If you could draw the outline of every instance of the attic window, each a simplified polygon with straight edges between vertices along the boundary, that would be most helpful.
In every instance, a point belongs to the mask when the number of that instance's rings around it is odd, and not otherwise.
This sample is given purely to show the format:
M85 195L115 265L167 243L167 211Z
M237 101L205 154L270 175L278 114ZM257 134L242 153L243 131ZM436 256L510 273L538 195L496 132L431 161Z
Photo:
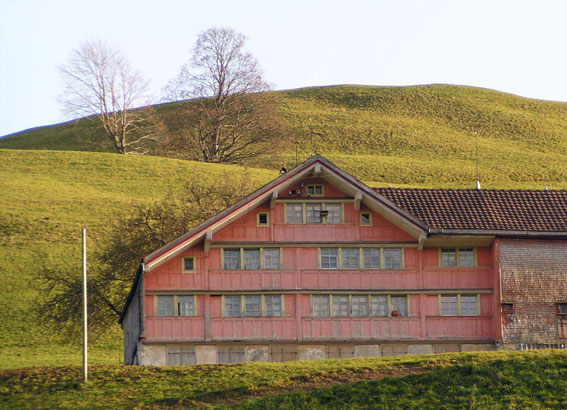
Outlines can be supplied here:
M182 272L185 273L192 273L195 271L194 268L195 264L194 263L194 257L186 257L182 258Z
M372 222L371 217L371 213L367 212L362 212L361 215L361 220L360 224L363 226L371 226Z
M307 185L306 190L308 196L323 196L324 192L323 185L319 184L309 184L311 185Z
M268 213L264 212L262 212L257 214L257 225L260 226L266 226L269 224L269 220Z

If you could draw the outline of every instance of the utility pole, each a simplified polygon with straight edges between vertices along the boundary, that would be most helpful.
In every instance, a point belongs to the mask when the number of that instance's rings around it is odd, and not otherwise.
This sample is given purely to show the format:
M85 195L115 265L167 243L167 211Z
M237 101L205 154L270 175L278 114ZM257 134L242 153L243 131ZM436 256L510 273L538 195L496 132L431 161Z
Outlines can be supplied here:
M86 234L86 229L82 227L82 265L83 287L83 381L86 382L88 381L88 331L87 308L87 257Z

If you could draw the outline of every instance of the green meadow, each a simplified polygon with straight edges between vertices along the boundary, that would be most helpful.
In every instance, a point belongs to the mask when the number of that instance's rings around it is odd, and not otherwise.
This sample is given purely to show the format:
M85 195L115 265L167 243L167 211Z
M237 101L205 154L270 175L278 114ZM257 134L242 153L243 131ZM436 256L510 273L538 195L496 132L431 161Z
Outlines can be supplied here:
M94 382L86 388L75 383L81 359L81 346L54 332L37 317L37 300L43 296L37 273L45 266L74 263L80 276L80 229L88 228L90 246L94 247L107 223L136 204L160 199L177 189L181 181L194 176L210 180L247 173L257 187L276 177L281 166L290 168L317 152L370 186L473 188L475 183L477 146L480 177L483 188L531 189L567 189L567 104L533 100L484 89L443 85L407 87L334 86L275 92L279 99L279 113L289 126L283 150L251 159L240 165L207 164L183 159L183 153L169 152L168 156L123 156L113 153L103 135L85 126L83 120L28 130L0 139L0 317L0 359L2 404L9 408L23 408L27 400L35 408L54 408L55 399L64 408L76 399L87 408L133 408L139 403L159 407L194 402L255 408L297 408L342 407L364 408L363 393L389 398L381 408L429 408L430 385L442 386L445 380L460 380L461 375L478 372L479 381L472 385L465 383L445 393L452 397L470 396L460 408L566 408L565 400L553 395L554 389L566 387L557 375L565 379L565 355L557 353L502 354L403 359L423 370L418 374L401 374L395 369L379 380L345 379L345 386L323 386L280 397L304 373L332 379L329 383L341 382L343 368L357 368L360 374L395 365L396 360L325 361L312 364L250 364L239 366L199 367L196 373L186 369L125 369L116 366L122 362L122 337L118 324L91 346ZM483 385L493 379L520 392L491 399ZM196 383L192 375L227 377L226 386L214 378L207 387ZM263 390L271 392L251 404L246 401L254 395L247 388ZM102 385L112 386L108 402L100 401ZM155 382L156 389L145 397L138 389ZM396 404L395 395L407 394L414 402ZM547 384L550 398L532 393ZM176 103L158 106L158 113L176 109ZM173 386L173 378L182 377L184 389ZM539 379L531 376L537 370L547 374ZM40 366L65 366L17 370L6 370ZM500 370L492 373L493 364L499 362ZM233 393L238 397L238 404L230 403ZM239 382L240 372L250 374Z
M567 407L567 352L545 350L526 352L496 352L394 357L374 359L347 359L281 363L252 363L229 365L203 365L187 367L129 367L113 365L94 366L90 368L90 381L83 385L81 367L42 367L0 371L0 406L12 409L163 409L215 408L224 409L506 409L563 409Z

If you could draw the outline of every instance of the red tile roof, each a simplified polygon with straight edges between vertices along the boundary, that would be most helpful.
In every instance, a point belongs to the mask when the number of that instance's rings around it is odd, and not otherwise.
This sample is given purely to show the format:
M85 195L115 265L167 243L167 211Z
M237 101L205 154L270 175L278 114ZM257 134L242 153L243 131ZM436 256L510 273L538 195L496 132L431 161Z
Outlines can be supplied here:
M432 229L471 230L538 232L567 232L567 191L555 190L530 191L477 189L461 190L432 189L388 188L375 188L376 192L414 216Z

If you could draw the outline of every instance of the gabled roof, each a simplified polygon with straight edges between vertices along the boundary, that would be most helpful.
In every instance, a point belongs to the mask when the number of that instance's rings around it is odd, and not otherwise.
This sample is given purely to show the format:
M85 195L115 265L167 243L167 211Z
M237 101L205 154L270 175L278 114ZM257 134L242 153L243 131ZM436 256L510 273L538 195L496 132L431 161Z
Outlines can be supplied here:
M147 272L178 254L193 245L216 232L270 198L277 198L278 194L306 176L318 175L332 183L345 192L350 193L371 208L389 220L395 223L402 229L418 238L424 236L428 228L419 220L386 198L378 194L372 189L319 155L315 155L296 167L267 184L227 209L154 252L144 258L144 262Z
M567 233L567 191L559 190L528 190L524 191L514 190L466 189L462 190L395 188L375 188L376 192L420 220L431 229L433 234L435 230L496 231L505 231L513 234L534 233Z

